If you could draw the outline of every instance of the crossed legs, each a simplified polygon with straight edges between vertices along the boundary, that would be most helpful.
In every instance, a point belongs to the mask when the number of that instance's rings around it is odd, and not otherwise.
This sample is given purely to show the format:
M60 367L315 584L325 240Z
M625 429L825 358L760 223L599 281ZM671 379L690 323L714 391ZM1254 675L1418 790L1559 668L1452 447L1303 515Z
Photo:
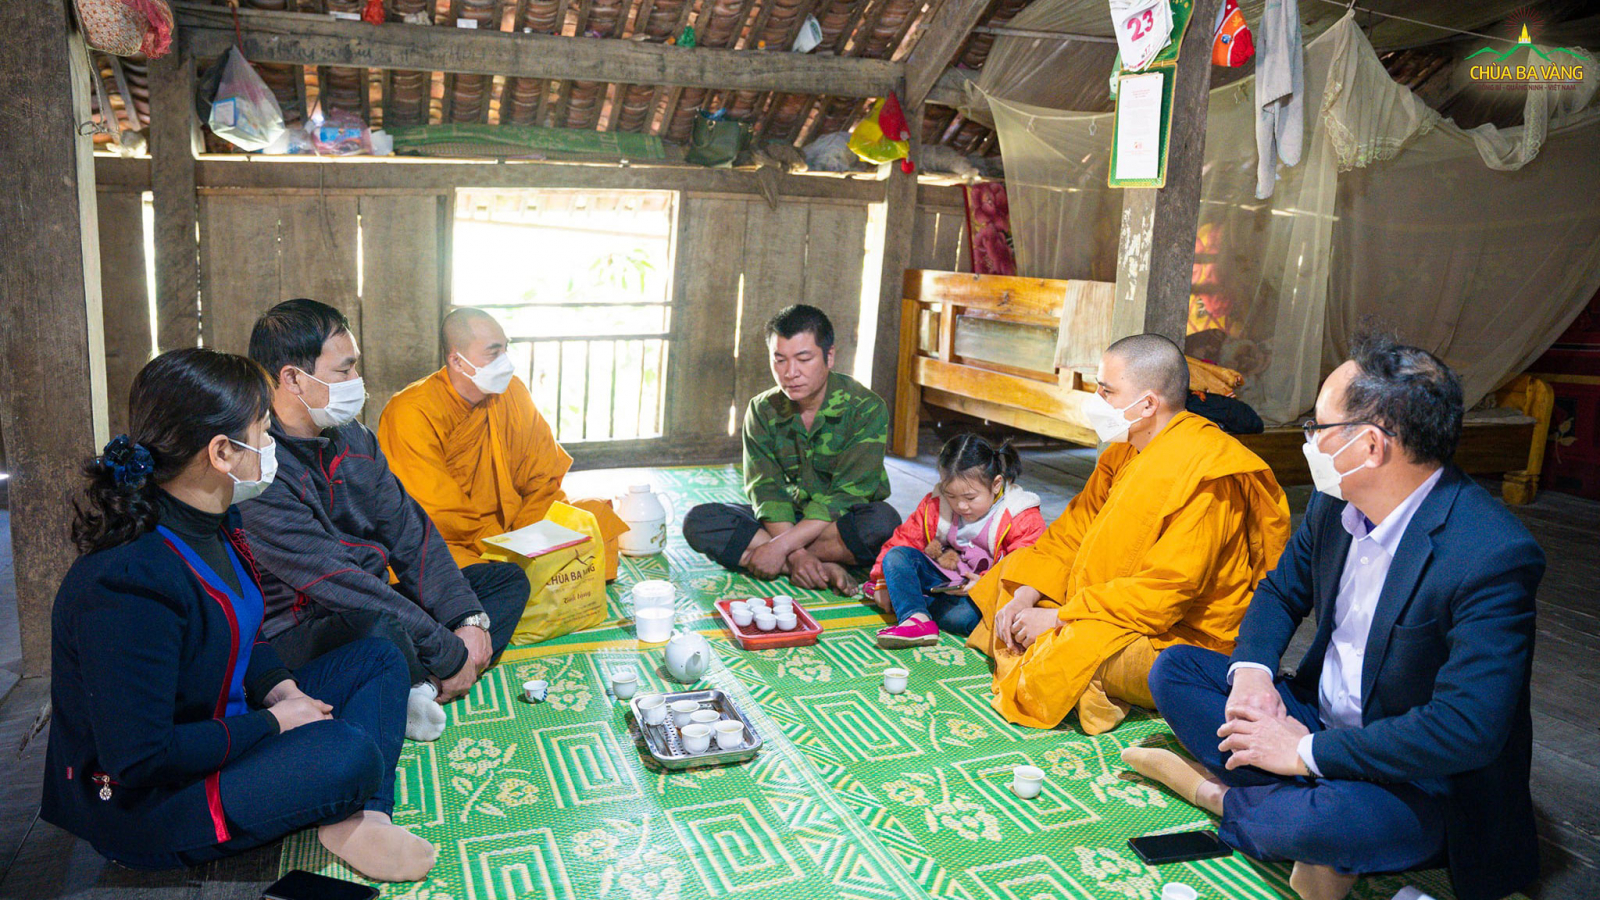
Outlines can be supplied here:
M1439 863L1444 853L1443 792L1425 784L1384 784L1362 781L1277 776L1252 768L1226 769L1227 754L1217 749L1229 690L1227 657L1211 651L1181 645L1163 650L1150 674L1150 687L1158 708L1194 761L1162 749L1135 747L1124 751L1123 760L1141 774L1167 785L1185 799L1220 817L1219 836L1228 844L1256 859L1295 861L1291 885L1306 900L1338 900L1347 894L1361 873L1404 871ZM1315 706L1296 696L1282 680L1277 686L1288 713L1315 733L1323 729Z

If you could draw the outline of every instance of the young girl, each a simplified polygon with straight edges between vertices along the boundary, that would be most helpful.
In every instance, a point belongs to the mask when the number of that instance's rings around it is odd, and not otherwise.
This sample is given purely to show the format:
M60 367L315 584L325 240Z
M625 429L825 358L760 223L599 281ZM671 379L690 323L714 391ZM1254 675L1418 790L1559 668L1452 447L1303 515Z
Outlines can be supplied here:
M1006 443L996 448L979 436L964 433L946 443L938 456L939 483L884 546L864 591L881 609L894 611L898 624L877 632L878 645L888 649L937 644L941 629L965 636L981 621L978 608L965 594L981 575L1011 551L1032 545L1047 527L1038 509L1039 497L1014 485L1022 467L1017 452Z

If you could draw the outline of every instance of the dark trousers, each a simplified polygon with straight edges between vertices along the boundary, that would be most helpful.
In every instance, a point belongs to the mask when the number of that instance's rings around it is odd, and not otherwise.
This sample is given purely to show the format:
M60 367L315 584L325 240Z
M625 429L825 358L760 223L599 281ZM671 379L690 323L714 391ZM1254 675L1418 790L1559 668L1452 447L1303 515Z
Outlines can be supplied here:
M694 507L683 517L682 530L686 541L694 550L707 556L728 569L738 571L741 557L762 526L751 505L730 503L706 503ZM902 521L899 513L884 500L852 506L836 522L842 542L853 555L858 566L871 566L881 549Z
M924 552L909 546L891 548L884 556L882 567L883 578L897 621L903 622L917 612L929 616L941 629L962 636L968 636L981 620L981 613L973 602L964 595L931 592L933 588L946 585L949 579Z
M272 638L271 643L286 666L294 668L362 637L377 637L393 643L402 653L413 685L429 679L430 671L418 658L415 643L397 618L381 611L368 609L343 611L312 605L304 619ZM529 598L530 586L525 573L516 565L504 562L487 562L464 567L462 572L491 621L490 633L493 650L496 656L509 644Z
M1161 652L1150 674L1150 688L1158 708L1183 746L1230 789L1226 792L1219 837L1255 860L1289 860L1331 867L1346 874L1396 872L1444 864L1444 783L1382 783L1274 775L1252 767L1226 770L1227 754L1217 749L1230 687L1227 677L1229 658L1214 651L1178 644ZM1303 723L1313 734L1324 730L1314 698L1300 698L1280 678L1276 684L1289 715Z
M340 821L363 809L391 814L394 804L395 772L404 738L406 696L410 686L403 658L393 643L366 637L346 644L294 671L301 691L332 706L334 719L309 723L267 739L220 771L219 784L222 808L231 838L222 844L148 857L117 858L118 862L141 868L169 868L198 865L270 843L302 828Z

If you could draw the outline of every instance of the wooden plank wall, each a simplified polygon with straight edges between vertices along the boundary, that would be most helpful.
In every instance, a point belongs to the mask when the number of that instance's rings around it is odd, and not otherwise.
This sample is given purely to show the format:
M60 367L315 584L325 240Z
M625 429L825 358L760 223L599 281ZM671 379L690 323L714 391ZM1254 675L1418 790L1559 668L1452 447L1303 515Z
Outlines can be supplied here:
M354 197L232 191L202 195L199 206L202 304L202 338L207 346L240 354L247 353L250 330L260 314L281 300L305 296L334 306L350 317L358 335L361 327L357 287L358 198Z
M449 304L449 243L453 211L448 192L266 190L203 188L199 199L202 329L204 345L246 353L250 328L263 310L284 299L305 295L342 309L355 327L370 397L362 419L374 426L392 394L438 367L438 325ZM728 433L730 407L737 423L750 397L772 386L762 327L771 314L792 303L807 302L827 310L836 327L836 369L854 374L860 337L863 270L866 260L868 202L854 199L786 199L774 209L758 196L681 192L675 272L673 343L669 351L664 450L670 455L724 456L737 450ZM951 251L959 242L943 212L934 214L935 243ZM134 230L118 237L119 251L141 252ZM142 281L114 306L144 303Z
M363 355L362 370L370 394L362 419L373 427L391 395L438 366L438 327L445 308L441 279L441 197L437 194L364 196L226 191L201 196L200 213L203 339L209 347L246 354L251 328L262 312L284 299L307 296L340 309L350 320ZM358 284L358 242L360 246L365 285Z
M364 282L361 294L361 324L362 374L367 381L369 397L364 416L369 426L376 427L379 415L393 394L441 366L439 329L447 306L449 199L439 195L379 195L360 198Z
M917 208L917 220L913 236L912 255L910 268L960 272L971 272L971 259L966 232L965 210L961 207L939 206L919 204Z
M142 193L137 191L103 190L97 192L97 211L100 240L100 259L107 381L107 401L109 432L114 436L127 432L127 401L133 378L151 357L152 339L145 249Z
M735 423L742 421L743 409L753 396L773 386L764 338L764 322L784 306L805 301L826 311L836 326L836 369L853 375L857 370L863 268L866 252L867 203L785 201L773 210L764 201L688 195L680 212L674 358L670 371L667 417L669 439L702 440L727 434L730 406L735 410Z

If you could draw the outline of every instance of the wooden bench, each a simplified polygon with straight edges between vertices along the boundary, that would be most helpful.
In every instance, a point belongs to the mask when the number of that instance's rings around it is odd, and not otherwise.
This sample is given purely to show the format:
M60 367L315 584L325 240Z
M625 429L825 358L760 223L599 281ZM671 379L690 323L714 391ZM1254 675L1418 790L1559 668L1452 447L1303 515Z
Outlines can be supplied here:
M1094 385L1077 370L1055 367L1056 345L1063 308L1083 327L1108 331L1114 287L1111 283L980 275L908 269L904 276L895 417L890 451L903 458L915 458L923 404L1091 447L1098 442L1082 408ZM1455 463L1471 475L1506 475L1502 491L1508 503L1524 503L1533 499L1549 416L1549 389L1520 378L1499 395L1508 415L1465 422ZM1283 485L1307 485L1312 481L1300 448L1305 439L1296 424L1238 438L1267 462Z

